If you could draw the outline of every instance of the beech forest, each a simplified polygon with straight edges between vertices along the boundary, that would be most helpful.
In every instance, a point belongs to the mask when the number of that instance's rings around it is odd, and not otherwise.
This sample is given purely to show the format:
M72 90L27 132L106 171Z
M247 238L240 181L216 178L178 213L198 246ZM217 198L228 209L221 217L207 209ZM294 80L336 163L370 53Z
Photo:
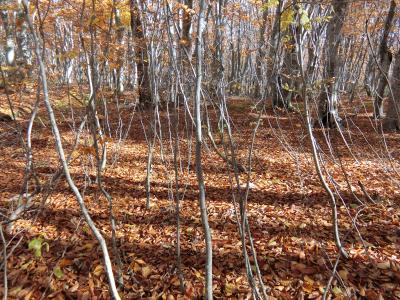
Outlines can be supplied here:
M317 300L400 300L400 0L0 0L0 298L6 300L90 300L115 299L188 300L192 299Z

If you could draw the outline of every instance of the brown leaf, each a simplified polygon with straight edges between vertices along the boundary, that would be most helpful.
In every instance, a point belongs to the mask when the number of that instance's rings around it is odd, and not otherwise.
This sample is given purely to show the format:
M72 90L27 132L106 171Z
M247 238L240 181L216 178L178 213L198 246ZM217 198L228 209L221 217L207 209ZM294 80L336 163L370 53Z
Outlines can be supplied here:
M224 287L225 295L229 297L232 296L236 288L234 287L236 286L231 283L226 282Z
M291 269L294 271L302 272L301 273L310 275L315 273L316 272L315 268L307 266L306 265L301 263L291 261Z
M151 274L152 270L149 266L144 266L143 268L142 266L141 272L143 277L146 278Z
M342 279L346 281L348 280L348 275L349 273L347 269L343 269L338 272Z
M380 294L377 292L373 290L367 290L365 296L367 299L368 300L384 300L384 299L381 294Z
M97 265L93 271L94 272L92 272L94 276L98 277L103 273L104 267L101 265Z
M180 286L180 282L179 278L175 276L175 277L172 278L170 282L172 285L177 287Z
M320 295L319 291L315 291L313 292L306 297L309 299L315 299L319 297Z
M69 290L69 292L73 293L77 291L79 287L79 282L76 282Z
M383 262L377 263L376 266L380 269L385 270L390 269L390 265L391 267L390 261L385 261Z
M31 290L26 296L25 294L24 300L30 300L33 294L34 290Z
M66 258L64 258L60 260L58 265L59 265L60 268L65 268L63 267L69 266L73 264L73 260Z

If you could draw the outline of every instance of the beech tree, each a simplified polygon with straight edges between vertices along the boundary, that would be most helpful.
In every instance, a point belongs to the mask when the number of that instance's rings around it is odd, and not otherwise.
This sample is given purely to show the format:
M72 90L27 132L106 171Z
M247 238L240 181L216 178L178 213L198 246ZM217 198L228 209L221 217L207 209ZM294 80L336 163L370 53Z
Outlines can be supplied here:
M395 56L395 60L393 68L393 74L391 84L391 88L392 90L389 99L388 111L385 122L385 127L392 130L400 130L400 105L399 107L400 101L400 52L397 52Z
M333 15L327 26L326 33L327 37L324 45L325 51L324 81L319 102L319 117L324 126L333 127L341 124L341 120L339 116L338 106L340 97L339 86L340 79L339 66L342 58L339 55L339 50L342 39L342 33L341 33L345 20L349 4L348 1L340 0L333 0L332 5Z
M148 104L152 102L151 91L150 87L148 66L149 64L147 52L148 51L145 36L145 30L143 26L141 11L139 7L139 3L134 0L130 0L131 29L134 45L136 67L137 67L138 92L139 96L139 102L143 104Z
M374 102L374 117L379 118L383 117L383 102L385 89L388 83L388 75L393 56L389 49L389 36L395 15L396 6L396 2L394 0L390 2L390 6L388 14L385 23L381 41L379 46L379 50L376 58L379 65L379 74L377 80L378 81L377 86L376 94Z

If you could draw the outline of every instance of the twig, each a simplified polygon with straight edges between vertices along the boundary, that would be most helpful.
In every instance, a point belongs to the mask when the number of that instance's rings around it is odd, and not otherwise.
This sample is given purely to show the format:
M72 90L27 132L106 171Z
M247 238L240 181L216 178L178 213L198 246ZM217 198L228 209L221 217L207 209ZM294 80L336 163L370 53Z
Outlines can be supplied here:
M359 185L362 191L367 198L369 200L373 203L376 204L376 202L369 194L366 190L364 186L361 181L358 181L358 185Z
M8 299L8 289L7 270L7 244L4 236L3 229L2 225L0 225L0 234L3 245L3 260L4 258L3 265L3 271L4 269L3 275L4 277L3 282L4 286L3 299L6 300Z

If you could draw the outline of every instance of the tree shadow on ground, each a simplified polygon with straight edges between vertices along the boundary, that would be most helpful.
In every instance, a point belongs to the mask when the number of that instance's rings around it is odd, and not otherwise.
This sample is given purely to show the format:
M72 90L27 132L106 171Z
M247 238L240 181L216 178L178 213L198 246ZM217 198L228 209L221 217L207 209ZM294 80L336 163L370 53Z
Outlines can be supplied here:
M319 282L322 286L326 285L331 273L335 258L331 251L325 252L323 248L309 250L305 249L290 249L290 245L277 245L258 249L258 261L264 281L268 289L282 285L282 282L288 282L298 289L302 289L305 276ZM130 274L125 278L126 287L124 293L134 293L141 290L145 293L140 296L150 296L154 289L160 292L166 288L158 285L158 280L154 277L144 277L140 271L134 270L134 262L140 259L150 266L153 275L159 274L168 283L176 275L176 255L174 244L160 244L160 240L156 239L139 240L120 239L118 248L122 257L125 274ZM49 272L56 266L62 257L71 261L67 267L63 267L63 272L68 276L60 280L68 279L71 285L72 277L79 281L81 286L88 286L89 277L102 276L102 285L107 284L104 275L92 275L98 265L102 263L101 253L96 241L89 235L81 235L79 239L69 240L65 234L55 239L44 239L49 245L49 252L43 251L43 258L36 264L39 266L44 264ZM346 286L361 287L382 291L381 285L388 282L400 284L400 279L395 273L383 270L377 263L355 258L341 261L338 270L346 269L349 273L345 281ZM240 246L227 247L227 245L236 243L238 239L232 239L224 241L214 240L213 272L215 280L226 280L227 276L245 276L245 272L242 254ZM204 279L194 276L195 272L203 272L205 261L204 246L203 242L193 243L183 239L181 253L182 263L185 279L190 282L202 285ZM42 273L32 272L27 268L11 275L10 282L16 285L19 276L25 286L34 283L36 288L43 292L47 289L48 282ZM20 257L33 256L32 251L28 250L24 243L14 251L13 256ZM224 290L222 286L215 291L216 296L224 297ZM278 254L273 247L287 247L286 251ZM54 213L65 216L72 214L70 210ZM24 239L28 241L36 237L27 232ZM306 253L304 257L299 257L296 251L302 250ZM169 284L169 289L177 291L177 287ZM112 245L106 234L107 245ZM47 215L47 222L54 216ZM390 290L384 296L390 298ZM102 287L97 285L96 290L100 291ZM71 293L71 297L78 294ZM38 281L38 276L43 279ZM281 294L282 300L285 294Z

